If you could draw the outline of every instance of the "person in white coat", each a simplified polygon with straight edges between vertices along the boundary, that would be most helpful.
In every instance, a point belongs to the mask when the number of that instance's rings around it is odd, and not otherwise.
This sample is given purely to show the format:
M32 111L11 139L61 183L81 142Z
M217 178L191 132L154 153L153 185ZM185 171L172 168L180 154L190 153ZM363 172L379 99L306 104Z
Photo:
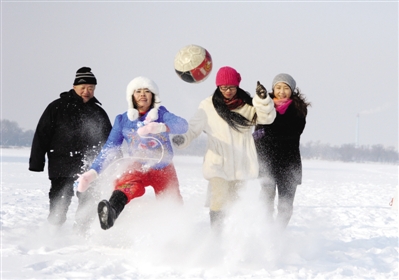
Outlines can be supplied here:
M273 101L268 95L259 96L255 95L253 99L249 94L239 87L241 79L240 75L233 67L225 66L218 70L216 77L216 89L213 94L201 102L196 113L189 122L189 129L185 134L173 136L172 141L175 147L181 149L185 148L197 137L203 132L207 134L207 149L205 153L203 164L203 177L209 181L210 193L210 221L212 227L220 228L229 205L236 200L238 191L242 188L247 180L258 178L259 167L256 150L252 135L254 124L269 124L274 121L276 114Z

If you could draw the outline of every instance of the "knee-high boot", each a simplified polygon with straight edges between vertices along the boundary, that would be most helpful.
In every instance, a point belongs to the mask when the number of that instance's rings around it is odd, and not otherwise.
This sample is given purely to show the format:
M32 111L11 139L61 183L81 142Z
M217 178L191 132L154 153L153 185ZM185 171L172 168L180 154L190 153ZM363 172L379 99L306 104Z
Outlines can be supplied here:
M100 222L101 228L105 230L111 228L114 224L115 221L124 208L128 200L127 196L121 191L115 190L112 194L109 201L105 200L101 201L98 205L98 214Z
M260 197L265 206L266 210L266 221L269 223L273 223L274 219L274 208L276 192L276 185L263 183L262 185L261 183L261 188Z
M290 204L284 204L284 202L282 203L279 202L278 208L278 212L276 218L276 223L277 227L281 230L284 230L287 226L291 218L293 211L293 206Z
M281 229L285 229L287 226L290 220L293 213L293 204L295 196L296 189L296 185L289 184L283 185L282 183L281 191L281 193L279 189L279 198L278 205L277 210L278 208L278 213L276 219L277 224Z

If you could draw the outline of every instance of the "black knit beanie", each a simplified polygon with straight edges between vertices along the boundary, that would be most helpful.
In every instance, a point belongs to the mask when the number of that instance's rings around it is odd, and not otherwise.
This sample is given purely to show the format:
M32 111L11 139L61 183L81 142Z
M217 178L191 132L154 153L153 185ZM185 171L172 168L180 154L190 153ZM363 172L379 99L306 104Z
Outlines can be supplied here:
M76 73L76 77L74 81L73 85L88 84L92 84L96 85L97 83L97 81L94 75L91 71L91 68L87 67L83 67L79 69L78 69Z

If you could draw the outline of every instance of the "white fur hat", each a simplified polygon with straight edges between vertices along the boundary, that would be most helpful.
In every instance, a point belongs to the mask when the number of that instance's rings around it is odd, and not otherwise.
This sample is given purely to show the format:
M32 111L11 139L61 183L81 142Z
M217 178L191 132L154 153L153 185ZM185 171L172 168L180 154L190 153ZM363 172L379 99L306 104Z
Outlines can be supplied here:
M154 108L151 109L147 116L151 121L158 119L158 109L160 105L161 100L159 98L159 91L157 85L151 80L145 77L139 77L134 78L128 85L126 92L126 98L128 102L128 111L127 113L129 120L133 121L137 119L139 115L138 111L134 108L133 101L132 97L135 90L140 89L146 88L150 90L154 94L155 98Z

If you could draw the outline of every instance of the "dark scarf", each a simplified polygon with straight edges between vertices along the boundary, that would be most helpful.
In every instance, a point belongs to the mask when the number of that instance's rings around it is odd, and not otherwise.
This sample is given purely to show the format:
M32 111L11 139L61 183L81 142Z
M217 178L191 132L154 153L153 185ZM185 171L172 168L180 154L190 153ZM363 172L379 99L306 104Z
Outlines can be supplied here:
M244 105L244 101L242 99L238 98L237 93L231 100L223 98L223 99L229 110L233 110L237 108L239 108Z

